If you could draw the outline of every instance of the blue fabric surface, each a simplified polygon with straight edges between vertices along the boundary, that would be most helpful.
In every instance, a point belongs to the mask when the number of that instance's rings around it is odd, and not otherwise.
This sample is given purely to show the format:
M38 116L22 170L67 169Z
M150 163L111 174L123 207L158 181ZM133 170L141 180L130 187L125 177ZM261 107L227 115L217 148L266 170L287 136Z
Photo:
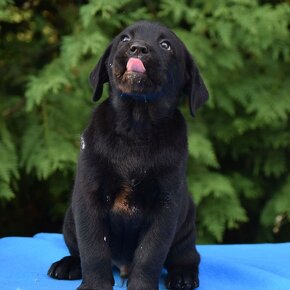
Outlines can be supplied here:
M234 245L221 245L197 246L202 258L202 262L200 268L200 278L201 284L198 290L244 290L248 289L255 290L290 290L290 243L283 244ZM48 269L53 262L68 254L68 251L64 243L62 235L58 234L38 234L32 238L11 237L0 239L0 290L31 290L35 289L48 290L71 290L76 288L80 283L80 281L68 281L54 280L46 275ZM115 273L115 284L114 289L126 289L125 284L122 288L122 282L117 273ZM160 280L160 289L165 289L163 280L165 276L165 271Z

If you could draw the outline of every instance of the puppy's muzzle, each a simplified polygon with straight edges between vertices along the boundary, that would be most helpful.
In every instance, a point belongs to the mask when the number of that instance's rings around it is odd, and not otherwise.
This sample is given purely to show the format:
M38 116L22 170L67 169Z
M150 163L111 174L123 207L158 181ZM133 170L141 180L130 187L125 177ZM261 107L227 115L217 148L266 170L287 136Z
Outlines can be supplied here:
M136 56L134 57L140 56L138 57L146 55L149 53L149 48L147 44L146 46L146 43L137 41L131 44L127 52L130 57Z

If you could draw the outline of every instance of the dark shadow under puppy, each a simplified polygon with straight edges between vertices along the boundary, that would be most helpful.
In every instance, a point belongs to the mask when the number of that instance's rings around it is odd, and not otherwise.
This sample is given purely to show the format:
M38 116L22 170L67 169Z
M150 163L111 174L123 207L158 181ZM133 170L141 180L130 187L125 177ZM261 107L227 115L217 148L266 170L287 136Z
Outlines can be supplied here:
M71 255L53 264L47 273L52 277L58 279L83 279L78 289L111 290L114 283L112 272L112 265L117 265L123 277L128 277L128 290L157 290L161 270L165 266L168 271L167 285L168 289L193 289L199 286L198 273L200 257L195 247L196 232L195 227L195 210L194 205L187 191L186 180L186 165L188 156L186 126L185 121L177 107L183 95L188 95L192 115L208 98L207 90L193 60L183 44L174 33L160 24L141 21L127 28L113 40L90 75L90 82L94 89L93 99L96 101L101 97L103 84L109 82L110 97L95 109L91 121L83 134L81 147L71 204L65 216L63 234Z

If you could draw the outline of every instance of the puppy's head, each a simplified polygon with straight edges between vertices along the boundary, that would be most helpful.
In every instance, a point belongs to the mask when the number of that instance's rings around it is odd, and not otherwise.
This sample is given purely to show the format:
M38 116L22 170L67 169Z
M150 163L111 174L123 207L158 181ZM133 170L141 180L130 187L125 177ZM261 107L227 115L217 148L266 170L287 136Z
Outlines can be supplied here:
M94 90L93 100L97 101L101 97L103 84L109 82L114 95L118 95L121 98L130 98L139 101L145 100L150 102L159 101L166 102L168 106L174 107L178 104L180 96L184 94L189 95L191 115L194 115L197 108L204 104L208 97L208 93L197 67L184 45L175 34L165 27L157 23L153 23L145 21L140 21L128 27L117 36L108 47L96 66L90 75L90 82Z

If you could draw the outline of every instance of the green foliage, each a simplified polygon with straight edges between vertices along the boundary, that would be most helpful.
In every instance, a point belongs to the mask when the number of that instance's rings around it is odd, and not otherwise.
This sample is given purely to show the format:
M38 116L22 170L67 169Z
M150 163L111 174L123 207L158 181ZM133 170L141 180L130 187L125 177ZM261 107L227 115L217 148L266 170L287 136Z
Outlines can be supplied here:
M198 223L201 224L199 231L199 238L200 242L204 243L208 243L210 241L216 240L220 242L222 241L225 229L233 229L238 227L238 223L247 221L245 210L242 208L238 199L236 195L228 196L223 196L227 189L226 188L225 192L221 192L221 196L213 196L209 195L207 198L203 198L203 202L199 205L200 213L198 216ZM224 183L228 185L224 179L220 184Z
M287 219L287 215L289 214L290 202L289 194L290 190L290 178L288 175L288 177L283 184L282 182L281 188L278 190L276 195L271 199L267 202L263 212L261 216L261 224L267 227L271 227L273 225L273 221L275 220L276 226L280 223L280 219L281 217L285 219Z
M1 136L0 143L0 154L1 158L0 175L0 197L4 199L10 199L14 196L13 191L10 185L11 181L19 178L18 169L18 158L16 152L15 147L11 139L10 133L8 132L6 128L1 128L0 135Z
M51 206L51 214L62 216L65 198L73 182L68 177L74 174L79 147L79 137L92 111L91 92L88 83L88 75L112 38L126 26L139 19L159 21L170 27L183 40L195 59L210 91L211 97L205 108L199 111L196 118L192 120L186 107L181 107L187 120L189 137L188 185L197 205L197 215L200 242L222 242L230 230L238 229L243 223L244 235L248 236L247 230L253 223L252 217L258 217L260 230L254 231L250 241L274 241L279 235L280 228L289 223L290 205L290 181L289 168L290 128L289 124L290 104L289 100L290 50L290 7L287 1L272 1L271 5L252 0L171 1L167 0L153 1L114 0L108 1L91 0L83 4L74 4L65 1L58 5L55 1L28 1L17 5L10 0L0 0L0 27L1 31L0 56L1 85L0 122L0 199L5 200L22 195L26 179L43 182L46 186L46 193L60 202ZM31 191L40 192L40 188L31 186Z

